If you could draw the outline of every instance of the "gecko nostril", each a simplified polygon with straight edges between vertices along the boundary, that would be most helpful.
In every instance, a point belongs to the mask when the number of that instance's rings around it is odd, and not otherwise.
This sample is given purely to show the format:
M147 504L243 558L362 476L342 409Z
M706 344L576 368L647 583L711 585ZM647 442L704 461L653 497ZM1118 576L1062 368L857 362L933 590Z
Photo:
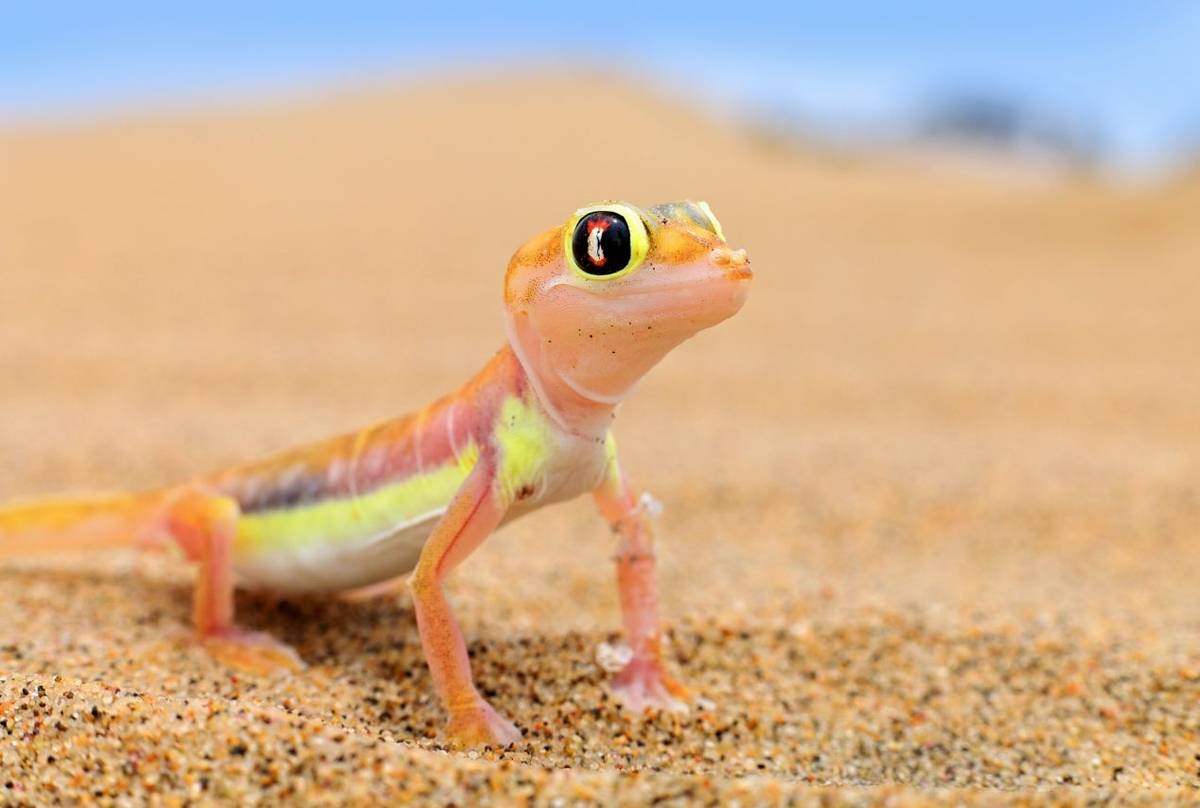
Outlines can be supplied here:
M748 264L748 257L745 249L732 250L728 248L722 247L713 250L710 255L710 259L714 265L725 267L740 267Z
M732 250L728 248L717 248L712 251L710 258L713 265L723 270L725 277L734 280L745 281L753 277L747 253L744 249Z

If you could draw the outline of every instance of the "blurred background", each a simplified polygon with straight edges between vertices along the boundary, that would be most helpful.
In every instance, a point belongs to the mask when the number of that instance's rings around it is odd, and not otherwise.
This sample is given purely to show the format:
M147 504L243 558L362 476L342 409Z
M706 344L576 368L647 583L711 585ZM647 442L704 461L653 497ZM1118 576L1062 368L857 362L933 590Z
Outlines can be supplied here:
M987 9L938 0L922 0L902 7L857 2L828 7L764 3L667 5L584 7L527 6L524 10L488 3L450 2L410 8L380 2L208 4L114 3L101 8L84 3L7 3L0 43L0 113L8 120L88 118L123 110L243 101L454 72L466 75L510 67L587 66L735 118L782 139L815 138L836 145L956 146L1004 152L1054 164L1115 168L1136 174L1176 167L1198 148L1200 125L1196 86L1200 16L1191 2L1011 4Z
M667 516L707 525L680 529L716 541L724 519L751 512L785 554L840 554L849 524L867 543L893 540L868 513L892 510L939 525L929 574L951 585L950 557L979 573L972 540L1019 566L1042 531L986 540L997 521L968 517L977 498L990 508L1050 498L1058 519L1131 501L1116 489L1192 501L1200 433L1197 129L1200 14L1194 4L1013 3L992 10L921 1L900 9L853 3L830 8L716 4L527 8L456 2L405 10L393 4L9 4L0 31L0 261L6 305L0 328L4 418L0 419L0 493L154 484L406 411L459 384L500 344L500 274L515 247L591 200L706 198L756 266L756 289L741 316L684 346L649 377L621 420L631 464L663 496L702 504ZM795 563L787 588L825 580L809 563Z
M501 344L500 277L520 243L594 200L706 199L756 269L755 289L741 314L670 355L623 408L618 431L631 472L663 501L662 587L670 619L792 626L771 638L819 669L832 648L870 656L880 608L910 628L896 642L919 690L987 625L1034 626L1072 661L1046 675L1071 679L1087 653L1138 682L1149 660L1196 663L1200 540L1200 5L1190 2L914 2L901 4L589 3L535 6L481 3L4 3L0 18L0 496L153 485L404 412L461 383ZM456 600L472 633L606 631L616 624L605 533L583 501L513 525L464 567ZM1114 782L1095 747L1064 759L1053 732L1024 734L1025 715L975 706L945 712L922 731L988 727L1061 768L1017 783ZM1123 758L1143 782L1194 784L1193 750L1154 743ZM835 782L890 780L840 735L814 743ZM887 720L877 705L904 689L866 679L845 705L859 729ZM985 783L989 757L950 736L942 748L963 783ZM1038 724L1065 732L1094 711L1085 705ZM1021 627L997 643L1038 656ZM1195 679L1186 680L1175 715L1194 714ZM1003 689L1006 672L984 657L978 675ZM701 673L716 690L737 676L716 666ZM785 756L766 772L794 771Z
M499 280L509 254L525 240L592 200L706 198L757 267L756 290L744 314L672 355L627 409L628 450L653 485L703 500L707 519L743 508L767 515L785 547L829 552L812 509L875 509L881 491L952 503L1009 489L1016 500L1058 489L1088 498L1110 486L1146 486L1151 476L1192 491L1200 416L1197 254L1200 13L1194 3L1012 3L986 10L949 2L780 9L756 3L525 8L454 2L409 9L392 4L7 4L0 33L0 259L7 308L0 324L5 418L0 419L0 490L6 494L155 483L407 410L460 383L499 344Z

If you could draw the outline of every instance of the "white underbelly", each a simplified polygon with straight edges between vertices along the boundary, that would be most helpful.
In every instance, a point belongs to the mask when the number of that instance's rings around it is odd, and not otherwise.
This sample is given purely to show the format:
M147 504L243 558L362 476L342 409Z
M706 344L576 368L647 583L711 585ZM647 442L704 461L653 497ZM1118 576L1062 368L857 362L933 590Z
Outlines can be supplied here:
M350 590L392 579L408 573L415 567L423 545L445 511L437 510L412 521L395 530L378 536L335 542L318 542L306 547L280 549L235 559L234 567L238 585L283 592L329 592Z
M445 508L440 508L375 536L350 538L339 541L318 541L302 547L285 547L234 558L234 568L239 585L282 592L338 592L365 587L408 574L415 567L425 542L445 512ZM593 441L564 437L539 472L532 495L511 505L501 521L502 525L544 506L570 499L595 488L602 478L605 468L604 452Z

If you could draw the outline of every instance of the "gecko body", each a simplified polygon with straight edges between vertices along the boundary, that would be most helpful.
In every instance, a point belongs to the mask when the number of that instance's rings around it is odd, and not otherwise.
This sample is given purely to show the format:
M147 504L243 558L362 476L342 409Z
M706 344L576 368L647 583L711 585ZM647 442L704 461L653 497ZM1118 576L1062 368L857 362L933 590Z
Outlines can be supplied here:
M31 552L131 546L179 549L198 566L193 615L197 639L216 659L250 672L303 667L294 650L268 635L242 630L234 621L233 592L236 585L290 592L345 592L374 587L407 576L425 656L449 718L444 734L455 746L506 745L521 737L514 725L494 711L474 686L463 637L442 591L443 578L501 525L540 507L589 493L617 537L617 580L625 635L633 656L612 683L621 702L632 709L681 707L691 693L666 673L660 646L652 522L621 467L611 428L616 409L645 373L682 341L739 311L752 277L745 251L729 249L719 223L705 202L668 203L646 210L616 201L578 209L565 223L529 240L511 258L504 278L505 343L483 369L459 389L410 415L158 490L110 497L36 502L0 509L0 557Z
M206 481L213 489L238 500L240 512L232 560L239 584L284 592L335 592L365 587L412 571L425 542L477 461L483 444L492 439L504 449L498 476L510 502L501 525L543 506L585 494L600 484L606 469L611 438L601 442L563 431L541 412L532 390L523 382L516 358L505 349L462 390L413 415L333 439L325 444L225 471ZM494 386L489 396L480 388Z

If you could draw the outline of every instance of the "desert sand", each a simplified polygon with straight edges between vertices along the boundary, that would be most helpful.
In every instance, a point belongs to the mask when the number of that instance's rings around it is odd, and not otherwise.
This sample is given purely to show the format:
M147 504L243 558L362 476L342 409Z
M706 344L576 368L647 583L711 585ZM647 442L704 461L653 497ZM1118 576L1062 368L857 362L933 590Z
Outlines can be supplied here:
M126 555L4 560L0 574L0 803L355 803L423 798L440 803L764 804L1182 802L1196 801L1200 770L1200 180L1142 188L993 167L985 173L892 155L865 157L770 140L641 85L582 74L452 79L194 111L119 114L104 122L13 127L0 134L0 498L151 487L404 412L456 386L501 344L500 274L517 245L593 200L707 198L733 244L749 249L757 279L745 310L671 354L623 408L617 429L630 472L661 501L660 577L674 669L703 696L687 716L626 717L607 693L595 649L618 638L610 537L586 500L559 506L506 527L462 567L449 585L483 691L526 732L516 748L454 755L437 742L441 722L406 596L362 603L239 595L241 622L292 642L310 665L303 674L256 679L227 672L188 643L191 570L169 559Z

